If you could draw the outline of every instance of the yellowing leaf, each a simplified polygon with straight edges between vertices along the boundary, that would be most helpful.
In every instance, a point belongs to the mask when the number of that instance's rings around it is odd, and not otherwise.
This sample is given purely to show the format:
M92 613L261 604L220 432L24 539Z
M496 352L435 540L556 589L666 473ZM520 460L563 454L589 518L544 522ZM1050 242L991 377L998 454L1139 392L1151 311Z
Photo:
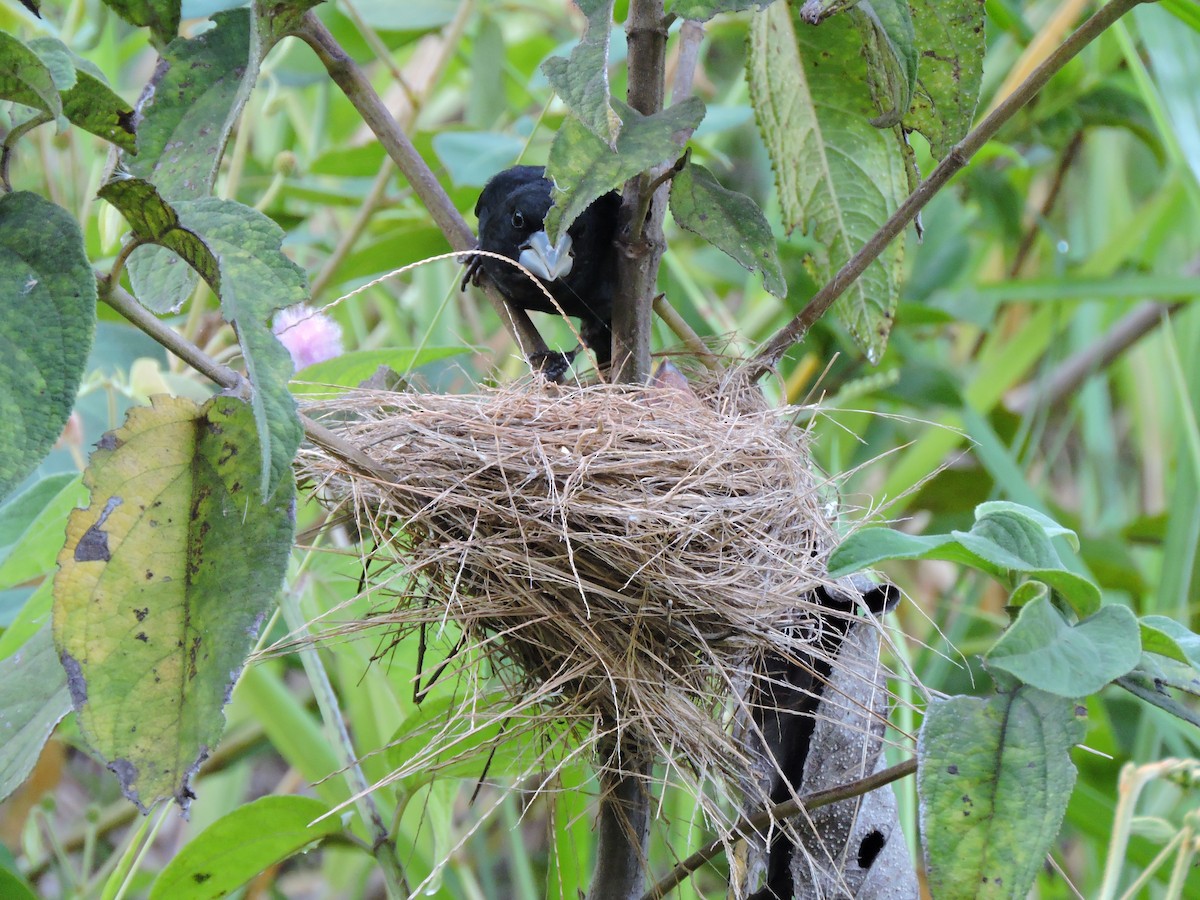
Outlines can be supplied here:
M239 399L217 396L201 407L181 398L155 397L151 408L133 408L123 427L103 437L84 477L91 494L90 507L72 512L55 582L54 633L83 735L121 780L125 794L145 811L156 799L172 795L185 810L192 797L189 780L222 733L224 705L283 577L292 536L294 484L289 476L265 502L260 490L258 445L252 410Z

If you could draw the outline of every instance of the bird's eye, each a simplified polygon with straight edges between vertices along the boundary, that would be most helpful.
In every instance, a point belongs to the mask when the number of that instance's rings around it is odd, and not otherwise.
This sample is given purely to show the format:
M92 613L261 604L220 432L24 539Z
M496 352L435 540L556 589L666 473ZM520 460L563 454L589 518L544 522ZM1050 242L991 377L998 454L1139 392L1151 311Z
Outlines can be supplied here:
M514 211L511 220L512 226L517 229L524 228L525 222L523 215L518 211Z

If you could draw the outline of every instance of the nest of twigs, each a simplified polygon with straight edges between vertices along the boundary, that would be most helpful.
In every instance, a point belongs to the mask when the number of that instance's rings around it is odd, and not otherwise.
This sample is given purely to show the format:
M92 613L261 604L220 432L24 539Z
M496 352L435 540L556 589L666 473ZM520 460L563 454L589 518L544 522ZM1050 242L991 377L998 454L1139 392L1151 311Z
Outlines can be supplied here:
M618 733L686 763L691 772L742 779L746 771L743 738L734 738L731 720L743 710L764 656L811 660L834 612L812 599L826 580L824 561L834 543L832 490L813 466L794 410L772 409L747 385L725 381L688 391L607 385L557 388L525 383L469 395L360 391L307 409L388 472L384 480L316 448L303 452L303 473L324 498L353 510L360 528L390 565L387 607L367 624L424 630L450 619L506 679L511 701L540 722L588 723L587 735Z

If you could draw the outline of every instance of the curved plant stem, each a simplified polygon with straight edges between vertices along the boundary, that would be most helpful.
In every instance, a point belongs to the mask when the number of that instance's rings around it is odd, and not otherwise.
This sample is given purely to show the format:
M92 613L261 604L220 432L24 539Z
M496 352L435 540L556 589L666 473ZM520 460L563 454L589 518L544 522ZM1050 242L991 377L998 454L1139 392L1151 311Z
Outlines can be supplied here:
M232 369L217 362L157 318L120 287L111 284L106 277L98 277L100 298L171 353L217 384L239 396L248 396L250 386L244 377ZM394 474L355 447L317 423L302 415L300 419L307 438L361 473L390 482L395 480Z
M41 125L54 120L50 113L40 113L27 121L13 128L5 137L0 152L0 184L5 192L12 192L9 172L13 150L17 141L28 132Z
M723 849L744 834L759 831L776 821L797 815L803 809L809 811L870 792L916 772L918 761L914 758L850 783L811 794L798 800L789 800L741 821L722 837L713 840L683 861L642 896L641 900L657 900L665 895L703 865L715 858Z
M317 16L310 10L302 17L293 34L312 48L333 80L342 90L402 173L454 250L474 249L476 243L475 236L429 167L392 116L362 71L348 55ZM547 347L525 311L509 303L493 288L488 287L487 294L504 323L527 358L534 354L546 352Z
M999 104L961 141L952 148L934 170L867 242L809 301L799 314L773 337L744 365L751 379L757 379L773 368L792 345L803 338L812 326L958 171L1061 69L1084 48L1128 11L1146 0L1111 0L1072 34L1014 91Z

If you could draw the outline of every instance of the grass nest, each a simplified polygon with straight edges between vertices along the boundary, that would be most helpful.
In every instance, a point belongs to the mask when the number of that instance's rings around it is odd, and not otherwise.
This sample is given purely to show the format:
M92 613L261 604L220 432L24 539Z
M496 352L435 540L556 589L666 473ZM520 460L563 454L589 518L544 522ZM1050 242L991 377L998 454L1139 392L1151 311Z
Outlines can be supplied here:
M770 409L753 386L726 379L687 389L616 386L558 387L525 383L464 395L359 390L305 410L390 473L385 480L315 447L302 452L302 474L326 500L352 508L361 531L374 539L373 559L387 559L387 602L378 615L351 628L388 626L407 632L455 621L476 655L482 651L505 682L511 704L535 724L565 723L591 737L620 734L705 777L722 773L744 787L746 733L735 725L769 656L812 664L835 616L851 616L852 607L835 610L815 599L828 584L824 561L834 545L834 491L809 458L806 428L796 423L796 410ZM459 641L453 655L468 658Z

